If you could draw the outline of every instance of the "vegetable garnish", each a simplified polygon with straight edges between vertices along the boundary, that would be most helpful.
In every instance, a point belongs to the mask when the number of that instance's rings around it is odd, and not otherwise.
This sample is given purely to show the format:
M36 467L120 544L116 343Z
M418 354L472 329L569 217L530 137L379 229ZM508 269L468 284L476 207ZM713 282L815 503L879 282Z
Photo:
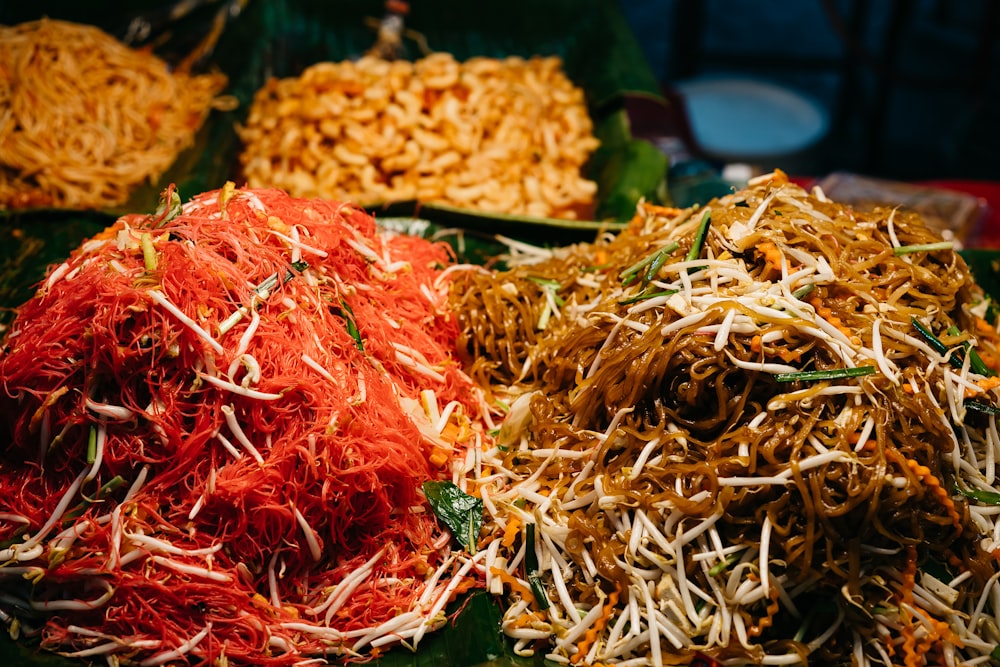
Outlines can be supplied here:
M364 351L364 345L361 334L356 321L354 313L350 306L345 300L341 299L339 309L335 311L337 315L344 319L347 332L354 341L359 350Z
M293 199L280 191L226 187L174 207L172 192L155 232L150 215L126 215L51 270L39 292L21 307L0 350L0 431L6 434L0 471L0 614L47 650L113 664L189 664L286 667L318 661L368 658L402 642L417 647L423 636L447 623L446 606L458 592L482 584L484 555L457 549L420 490L424 482L446 481L477 456L489 422L478 389L460 367L454 317L446 305L454 268L450 247L414 237L378 232L373 217L345 203ZM467 545L479 531L471 510L459 536ZM151 244L157 257L155 284L147 279Z
M932 243L906 245L893 248L894 255L899 256L919 252L929 252L941 250L954 250L954 243L950 241L943 241Z
M963 404L966 408L978 412L991 415L1000 415L1000 408L993 405L987 404L980 401L972 400L966 400Z
M452 289L463 340L488 397L517 407L503 423L500 439L477 464L490 472L476 481L485 512L481 542L492 592L506 597L503 627L518 655L570 665L687 665L698 652L723 664L828 664L897 665L982 663L998 643L989 620L1000 612L1000 546L997 507L951 491L951 487L999 492L997 417L989 406L1000 405L1000 387L978 373L971 351L987 361L998 358L996 331L981 326L983 295L961 257L922 252L895 255L898 238L926 247L941 240L910 212L858 211L804 191L777 171L684 217L672 211L642 212L617 236L525 257L497 275L469 271ZM537 292L497 288L522 284L526 275L562 276L562 322L539 333L522 313L537 313ZM674 242L697 252L667 257L645 290L639 284L657 249ZM914 328L912 314L950 334L946 349ZM751 248L780 247L779 271ZM935 582L924 564L947 563L954 573ZM597 256L613 265L606 273L583 273ZM543 596L550 606L542 615L526 613Z
M986 377L991 377L997 374L987 366L978 353L967 341L963 341L961 344L966 353L969 355L970 367L973 372ZM962 334L956 326L950 326L947 333L952 336L958 336Z
M529 582L531 590L539 609L544 610L548 609L550 605L545 589L541 581L538 565L538 561L535 540L535 523L527 523L525 526L525 555L524 560L526 577Z
M451 481L428 481L423 483L423 491L436 515L449 529L458 542L471 554L475 553L483 518L483 503L481 499L467 494Z
M241 306L219 325L218 330L220 335L226 333L246 316L251 309L257 308L270 297L272 291L279 285L279 277L283 285L296 276L292 269L299 274L309 267L308 263L303 261L294 261L290 263L291 269L287 269L283 272L274 273L254 287L250 306Z
M660 291L643 292L635 296L619 300L618 303L621 305L631 305L642 301L660 297L666 297L677 293L679 290L658 290Z
M950 363L956 368L961 369L964 362L964 354L951 354L951 350L935 335L915 317L911 317L911 321L914 326L932 348L942 356L948 358ZM970 369L977 374L990 377L996 374L993 370L987 367L978 353L966 341L960 346L962 351L969 354ZM952 336L960 335L960 330L953 326L948 328L948 334Z
M707 237L711 219L711 209L706 208L703 214L690 249L686 257L687 261L692 261L698 259L702 251Z
M811 381L842 379L851 378L874 374L878 371L877 367L868 365L864 366L809 371L782 373L774 374L774 379L778 382Z
M639 275L645 269L654 263L658 264L657 270L661 267L665 258L678 249L679 245L677 242L670 242L667 245L648 255L632 265L621 271L618 275L624 286L630 285ZM645 277L649 272L647 270L644 275L645 282L650 282Z
M815 288L815 283L809 283L792 292L792 296L797 299L802 299L806 296L810 294Z
M988 491L980 489L970 489L961 487L956 483L953 488L955 492L982 503L993 505L1000 505L1000 492L992 491Z

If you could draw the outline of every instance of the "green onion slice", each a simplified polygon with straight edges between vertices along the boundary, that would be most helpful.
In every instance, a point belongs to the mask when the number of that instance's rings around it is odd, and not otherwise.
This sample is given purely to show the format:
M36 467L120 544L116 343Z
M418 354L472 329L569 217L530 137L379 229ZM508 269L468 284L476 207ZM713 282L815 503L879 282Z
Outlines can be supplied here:
M963 489L956 483L954 486L954 491L968 498L969 498L985 504L994 505L1000 505L1000 493L977 489Z
M697 230L694 242L686 257L687 261L692 261L696 259L700 256L705 241L707 236L711 220L711 209L706 209Z
M927 252L941 250L954 250L954 243L949 241L931 243L906 245L893 248L894 256L900 256L917 252Z
M876 366L866 365L856 367L786 373L781 373L774 376L775 380L779 382L808 381L813 381L839 379L851 378L873 374L877 372Z

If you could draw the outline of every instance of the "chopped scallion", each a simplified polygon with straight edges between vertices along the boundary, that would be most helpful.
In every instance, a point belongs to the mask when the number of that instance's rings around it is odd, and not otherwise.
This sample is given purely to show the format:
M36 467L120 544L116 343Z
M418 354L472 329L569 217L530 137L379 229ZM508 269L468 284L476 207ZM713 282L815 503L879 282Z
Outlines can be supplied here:
M966 341L962 343L962 346L969 356L971 370L976 373L985 377L993 377L996 373L986 365L976 350ZM948 329L949 335L956 336L961 334L957 327L953 326Z
M786 373L781 373L774 376L775 380L779 382L808 381L813 381L839 379L843 379L863 376L873 374L877 372L877 368L874 366L866 365L855 367Z
M526 533L525 537L526 543L524 560L526 573L532 592L541 611L549 608L550 604L544 589L538 570L538 565L537 556L535 548L535 523L527 523L525 526Z
M353 338L358 349L364 352L364 347L361 335L356 323L355 317L352 309L342 298L340 301L341 308L337 314L341 316L345 321L345 325L348 333Z
M921 244L916 244L900 246L894 248L892 253L896 256L900 256L917 252L927 252L941 250L950 250L954 249L954 243L950 241Z
M703 248L708 232L711 220L711 210L707 208L703 215L695 236L692 246L689 251L686 258L687 261L693 261L699 257Z
M655 261L660 261L660 267L666 258L679 247L678 243L672 242L666 246L652 253L619 273L619 276L623 281L624 286L630 284L638 277L639 272ZM661 256L664 260L658 260Z
M1000 409L992 405L978 401L972 400L968 400L964 402L964 406L968 409L985 414L996 415L1000 415Z
M916 317L912 317L911 322L921 335L936 352L942 356L947 356L951 365L957 369L961 369L963 365L963 356L959 354L949 354L949 348L928 329L919 322ZM969 354L970 368L973 372L987 377L995 376L995 372L988 367L976 351L966 341L961 346L962 350ZM948 331L949 335L960 335L960 331L955 327L950 327Z
M559 289L561 286L560 282L556 280L539 277L531 276L527 276L527 279L546 288L553 289Z
M938 354L944 356L948 354L948 348L927 328L919 322L916 317L911 317L911 322L916 329Z
M977 489L966 489L962 488L956 483L954 487L955 492L982 503L993 505L1000 505L1000 493Z
M96 459L97 445L97 430L95 426L91 426L88 436L86 458L86 462L89 466L94 463Z
M806 296L810 293L815 289L815 283L809 283L797 289L792 293L793 297L800 300Z
M677 293L677 290L659 290L661 291L649 292L645 292L629 298L618 301L618 305L630 305L642 301L654 298L673 295L673 294Z

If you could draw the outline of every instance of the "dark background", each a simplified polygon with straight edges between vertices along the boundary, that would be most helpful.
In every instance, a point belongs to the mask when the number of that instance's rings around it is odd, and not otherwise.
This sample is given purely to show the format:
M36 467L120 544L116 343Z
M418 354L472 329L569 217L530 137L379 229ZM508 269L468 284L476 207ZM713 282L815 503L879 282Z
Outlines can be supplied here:
M818 176L837 169L901 180L942 179L1000 180L1000 2L994 0L811 0L771 2L743 0L619 0L651 67L664 86L715 74L733 74L779 84L814 99L829 115L828 133L812 150L808 169Z

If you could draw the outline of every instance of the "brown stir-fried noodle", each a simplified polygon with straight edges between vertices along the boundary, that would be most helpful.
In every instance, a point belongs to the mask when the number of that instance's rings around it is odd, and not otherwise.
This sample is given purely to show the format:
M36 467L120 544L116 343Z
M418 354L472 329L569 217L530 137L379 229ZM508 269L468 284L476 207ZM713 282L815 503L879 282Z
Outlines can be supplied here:
M170 71L166 63L150 52L132 49L95 27L63 21L44 19L13 26L0 26L0 164L0 208L54 207L67 208L97 208L124 204L135 187L159 177L190 144L228 80L220 73L196 75Z
M951 664L988 655L998 643L998 540L996 460L1000 445L994 414L997 333L986 301L961 256L912 215L885 208L863 215L797 187L778 172L702 208L683 210L642 207L628 232L568 248L517 255L507 272L471 272L454 289L472 373L499 405L511 405L494 447L477 465L478 488L487 509L487 586L511 597L503 625L520 650L574 663L685 664L701 654L732 664ZM806 371L833 371L833 378L794 375ZM695 239L708 224L703 246Z

